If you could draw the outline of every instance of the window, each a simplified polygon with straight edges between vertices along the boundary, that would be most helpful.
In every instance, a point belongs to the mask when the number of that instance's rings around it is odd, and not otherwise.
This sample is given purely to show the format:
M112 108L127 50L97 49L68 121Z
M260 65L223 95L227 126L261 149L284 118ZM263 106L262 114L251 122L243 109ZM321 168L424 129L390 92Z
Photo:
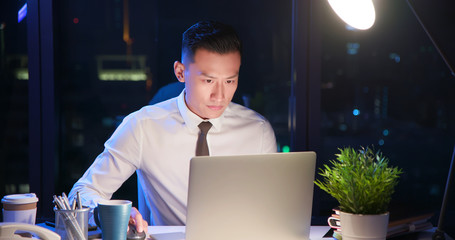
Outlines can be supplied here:
M431 211L438 213L440 209L455 139L454 117L455 99L453 93L455 86L454 78L413 14L405 1L377 1L377 16L375 25L367 31L354 31L346 27L328 7L323 25L323 40L321 98L322 103L321 150L318 158L324 161L335 158L334 154L338 152L337 148L347 146L357 147L374 145L376 149L380 149L390 160L390 164L403 168L404 172L392 200L392 207L397 210L403 207L417 211ZM430 10L418 1L413 3L418 13L427 13L421 17L442 43L441 48L450 57L455 58L455 52L448 43L454 40L453 34L442 34L443 28L437 27L440 20L436 15L444 15L446 1L441 1ZM327 213L336 203L326 195L323 195Z
M28 97L28 66L27 43L27 27L26 20L18 17L21 8L26 6L25 1L3 1L0 6L0 101L2 104L2 116L0 120L0 166L0 196L19 193L26 193L30 191L29 176L28 170L29 162L29 147L28 142L29 138Z

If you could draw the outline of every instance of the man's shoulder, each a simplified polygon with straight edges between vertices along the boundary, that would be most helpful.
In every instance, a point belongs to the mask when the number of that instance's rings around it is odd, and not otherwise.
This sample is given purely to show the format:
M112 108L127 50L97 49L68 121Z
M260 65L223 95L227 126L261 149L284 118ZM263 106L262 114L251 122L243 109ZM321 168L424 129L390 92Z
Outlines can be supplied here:
M176 114L178 113L177 100L176 98L171 98L171 99L151 105L148 105L143 107L137 111L132 113L131 116L136 118L139 119L161 119L169 117L171 115Z
M263 116L257 112L251 109L239 104L232 102L231 102L228 107L226 113L227 117L234 117L243 119L247 120L263 122L267 122L267 119Z

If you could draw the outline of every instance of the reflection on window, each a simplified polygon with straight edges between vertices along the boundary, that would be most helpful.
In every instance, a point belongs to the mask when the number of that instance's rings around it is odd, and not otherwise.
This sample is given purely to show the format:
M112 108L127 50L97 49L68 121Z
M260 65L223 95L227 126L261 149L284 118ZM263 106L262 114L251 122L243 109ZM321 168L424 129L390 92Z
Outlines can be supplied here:
M96 55L97 62L97 66L98 78L102 81L143 81L147 80L147 72L146 63L147 57L144 55L132 55L134 56L126 55Z
M26 17L27 13L27 3L25 3L20 9L18 12L18 23L20 22Z
M12 71L15 79L20 80L27 80L29 79L28 68L28 56L26 55L9 55L11 56L7 56L7 65Z
M431 42L412 15L405 22L403 13L409 13L409 7L396 1L383 1L397 8L395 14L380 12L376 26L367 31L351 31L339 27L339 22L323 21L323 53L321 87L321 150L318 154L318 159L325 162L334 159L337 148L347 146L373 146L382 151L390 159L391 164L403 168L404 173L392 199L392 211L403 207L407 210L424 211L439 211L454 141L455 101L453 94L455 82L440 56L434 49ZM448 35L440 35L441 46L452 59L455 53L452 47L453 37ZM322 195L321 208L329 213L336 203ZM445 32L443 28L435 28L431 30ZM439 13L432 11L433 16Z

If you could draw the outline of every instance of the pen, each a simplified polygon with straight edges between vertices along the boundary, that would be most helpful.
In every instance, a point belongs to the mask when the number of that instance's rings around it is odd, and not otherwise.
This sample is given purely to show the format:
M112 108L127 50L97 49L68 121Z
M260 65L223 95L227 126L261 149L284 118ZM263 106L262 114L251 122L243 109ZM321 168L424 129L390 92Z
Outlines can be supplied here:
M83 208L82 205L80 194L81 193L77 192L77 196L76 197L77 201L78 209L82 209Z
M57 206L58 209L65 209L64 205L63 204L58 197L54 195L54 201Z
M46 221L45 220L45 224L48 226L55 228L56 227L54 222Z
M64 201L66 206L67 206L68 210L71 210L72 209L67 196L64 191L62 194L62 197Z
M70 208L69 203L66 202L62 196L59 196L57 197L62 205L63 208L61 209L65 210L69 210Z
M71 210L72 208L72 210L76 210L76 199L73 199L72 206Z

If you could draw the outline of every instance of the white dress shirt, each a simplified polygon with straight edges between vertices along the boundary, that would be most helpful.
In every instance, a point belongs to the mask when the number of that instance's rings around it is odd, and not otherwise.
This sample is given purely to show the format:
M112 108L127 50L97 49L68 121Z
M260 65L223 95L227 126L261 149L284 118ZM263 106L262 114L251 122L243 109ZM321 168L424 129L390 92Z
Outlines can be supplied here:
M81 178L75 184L69 195L72 199L79 191L84 205L94 208L101 199L110 199L115 191L135 172L137 173L138 187L138 206L141 213L150 225L184 225L186 220L186 213L189 170L189 161L195 154L196 144L199 132L198 124L203 120L188 109L184 100L184 90L178 97L153 105L146 106L139 110L127 116L105 144L105 150L96 158L94 162ZM207 139L210 155L214 156L221 155L253 154L276 152L277 148L274 132L269 122L259 114L239 104L231 103L219 118L209 120L213 125L207 135Z

